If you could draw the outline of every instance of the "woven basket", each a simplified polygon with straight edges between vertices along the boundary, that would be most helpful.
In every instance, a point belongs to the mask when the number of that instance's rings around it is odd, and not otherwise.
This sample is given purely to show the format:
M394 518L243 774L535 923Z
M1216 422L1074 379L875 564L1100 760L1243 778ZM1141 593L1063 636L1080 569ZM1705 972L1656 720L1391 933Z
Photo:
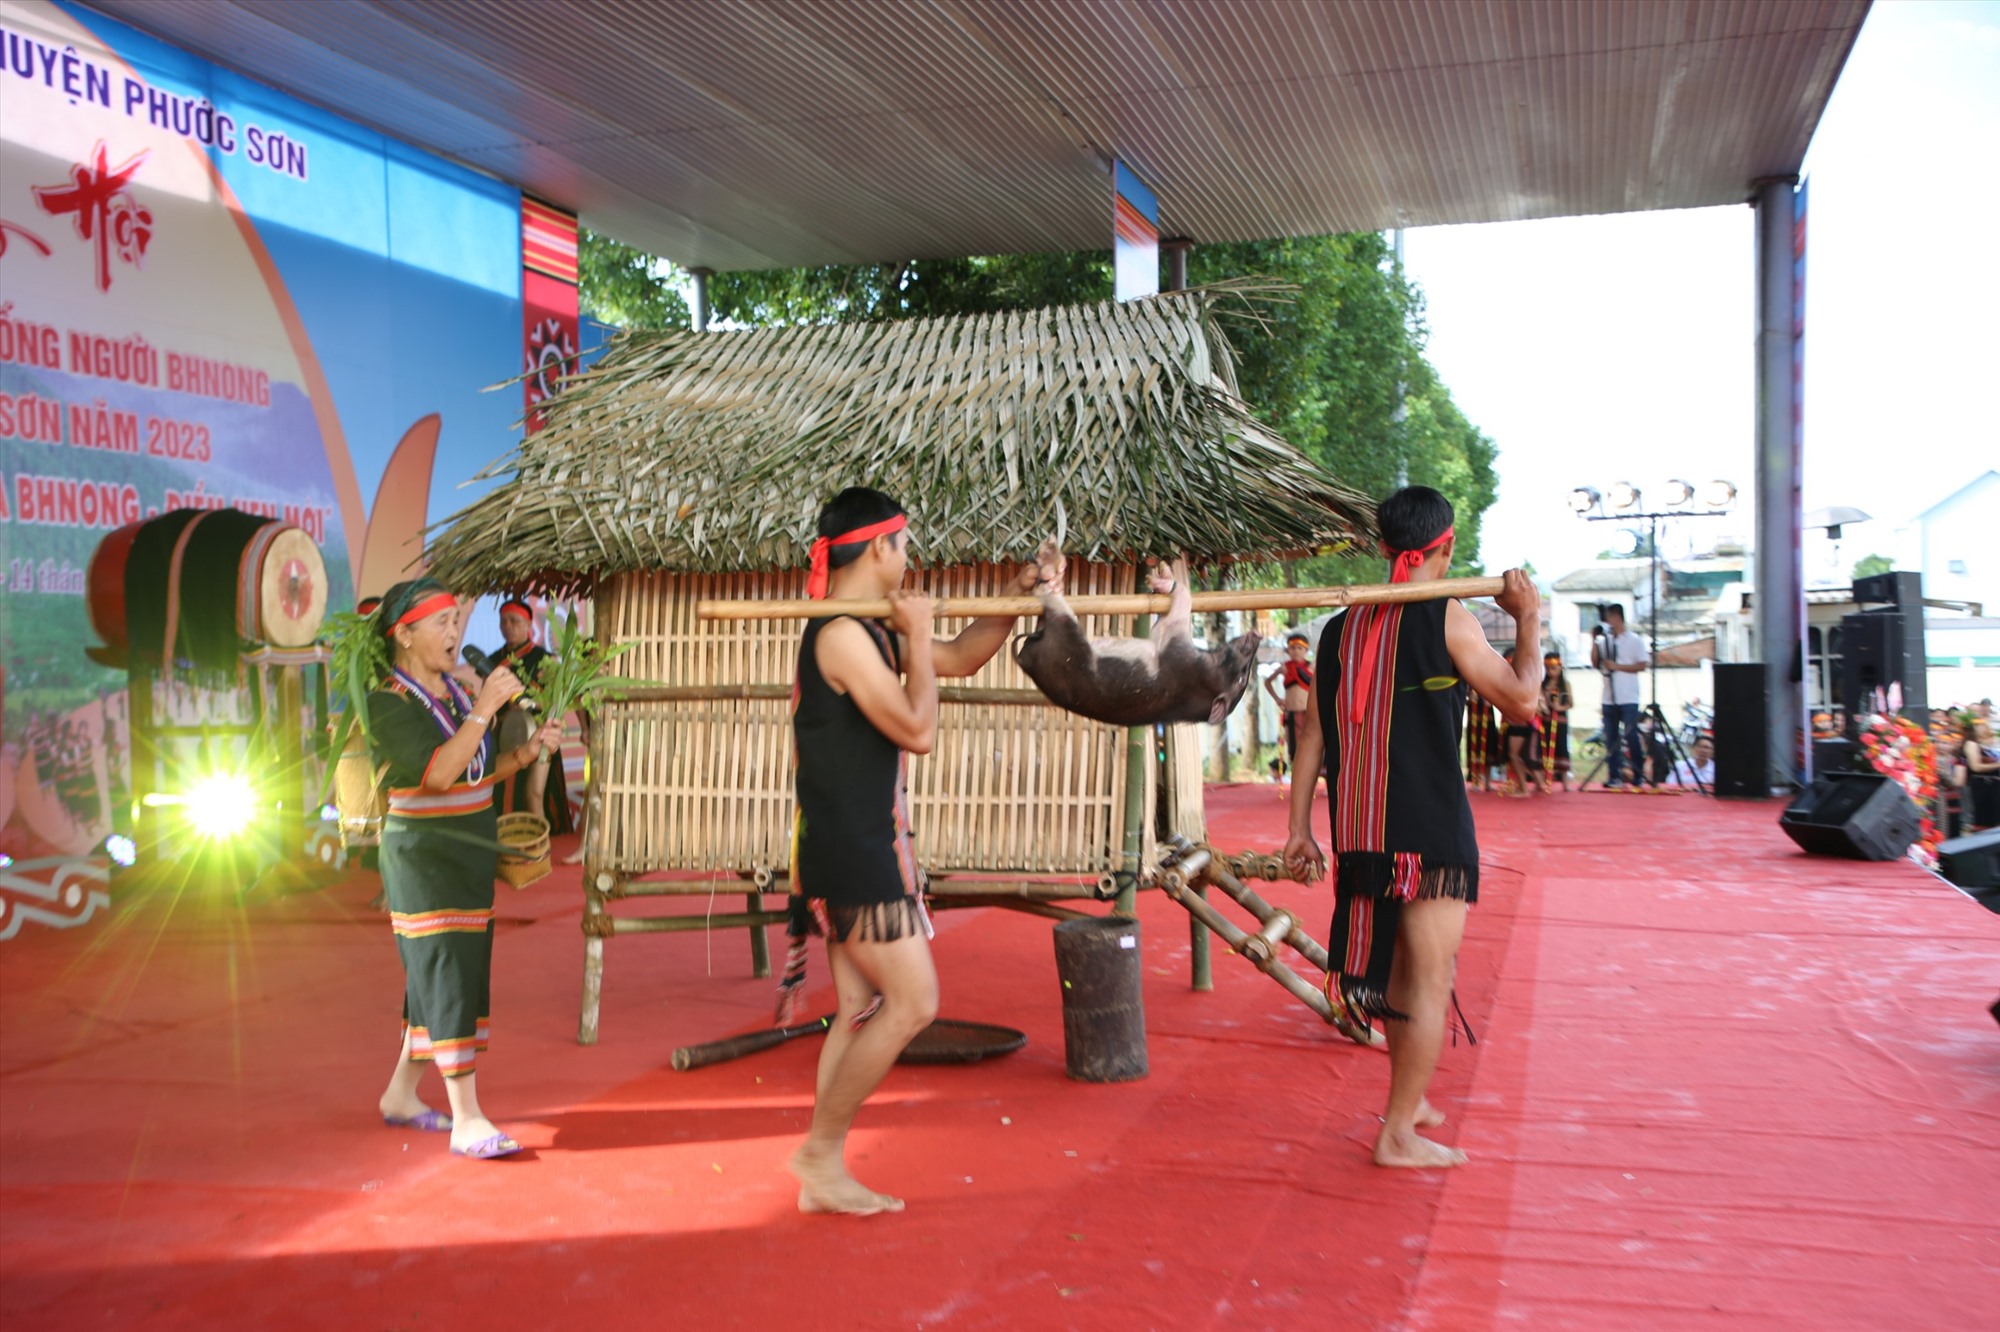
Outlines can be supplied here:
M524 888L548 875L552 868L550 852L550 824L542 815L526 812L515 812L499 815L497 831L498 840L506 849L498 857L497 872L499 877L516 889Z
M357 731L337 762L335 776L335 800L339 815L340 838L344 847L354 848L380 845L383 821L387 811L387 800L382 781L387 765L377 767Z

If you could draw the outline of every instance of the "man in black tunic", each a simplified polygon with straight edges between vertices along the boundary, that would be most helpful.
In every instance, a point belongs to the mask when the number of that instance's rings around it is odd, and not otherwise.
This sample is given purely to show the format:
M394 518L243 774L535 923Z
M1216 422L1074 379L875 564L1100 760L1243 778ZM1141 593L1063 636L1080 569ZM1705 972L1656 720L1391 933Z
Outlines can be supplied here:
M1319 666L1296 761L1299 771L1314 771L1326 755L1336 868L1336 906L1329 937L1329 999L1357 1019L1382 1019L1387 1027L1392 1081L1373 1160L1382 1166L1445 1167L1464 1163L1463 1152L1417 1134L1444 1121L1424 1097L1442 1047L1455 961L1469 905L1477 899L1478 851L1458 756L1468 685L1516 725L1533 721L1542 681L1538 592L1524 570L1511 569L1496 603L1516 619L1519 650L1511 667L1488 644L1478 620L1456 599L1359 606L1336 616L1322 635ZM1446 577L1454 551L1453 510L1444 496L1427 487L1406 487L1383 500L1377 513L1393 582L1424 582ZM1324 875L1326 863L1311 831L1313 783L1294 783L1287 864L1312 880Z
M809 621L801 640L793 699L798 808L792 858L794 890L826 944L838 1005L820 1058L811 1130L789 1164L800 1183L799 1210L867 1215L903 1209L902 1200L869 1189L850 1175L843 1157L846 1137L855 1115L905 1047L936 1015L938 988L909 820L905 756L928 753L936 736L939 678L972 676L1005 644L1013 617L976 619L953 641L932 640L933 604L922 592L901 590L912 540L901 506L881 492L853 486L832 499L820 516L809 596L891 601L888 622L842 617ZM1032 565L1021 573L1021 590L1031 590L1043 575Z

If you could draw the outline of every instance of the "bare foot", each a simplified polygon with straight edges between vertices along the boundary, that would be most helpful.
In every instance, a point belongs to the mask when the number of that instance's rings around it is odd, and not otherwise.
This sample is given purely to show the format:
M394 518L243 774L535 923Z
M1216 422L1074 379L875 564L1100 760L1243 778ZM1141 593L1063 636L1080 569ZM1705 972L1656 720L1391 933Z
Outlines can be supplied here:
M404 1101L393 1101L387 1094L378 1102L378 1109L385 1119L411 1120L433 1112L431 1108L412 1094Z
M838 1158L830 1159L803 1146L793 1156L787 1168L801 1185L798 1201L799 1211L808 1214L831 1213L863 1216L904 1210L903 1200L872 1191L851 1176Z
M584 858L583 850L580 848L561 859L560 863L566 866L580 864Z
M1421 1101L1414 1117L1414 1124L1418 1127L1437 1127L1446 1123L1446 1116L1430 1104L1427 1099Z
M1423 1169L1454 1167L1466 1163L1468 1159L1464 1152L1420 1136L1413 1131L1393 1135L1385 1125L1379 1137L1373 1153L1374 1164L1386 1167Z

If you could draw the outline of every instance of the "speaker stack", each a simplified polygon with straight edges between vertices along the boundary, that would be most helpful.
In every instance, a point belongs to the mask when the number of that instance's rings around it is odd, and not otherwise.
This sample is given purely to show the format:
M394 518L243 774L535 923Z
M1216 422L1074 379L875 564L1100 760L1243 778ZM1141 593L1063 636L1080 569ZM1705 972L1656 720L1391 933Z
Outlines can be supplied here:
M1924 627L1920 574L1898 571L1857 579L1852 587L1855 602L1871 608L1843 617L1841 623L1842 683L1841 700L1847 710L1850 736L1858 732L1861 716L1875 692L1896 684L1900 689L1902 714L1922 725L1928 721Z
M1720 797L1765 798L1770 794L1768 706L1768 680L1763 663L1717 663L1712 667L1715 702L1713 728L1715 747L1715 794Z
M1821 776L1785 810L1780 819L1781 828L1804 852L1876 861L1893 859L1904 854L1920 832L1921 812L1899 783L1875 772L1840 772Z
M1938 848L1939 874L1980 900L1996 912L2000 912L2000 829L1992 829L1944 841Z

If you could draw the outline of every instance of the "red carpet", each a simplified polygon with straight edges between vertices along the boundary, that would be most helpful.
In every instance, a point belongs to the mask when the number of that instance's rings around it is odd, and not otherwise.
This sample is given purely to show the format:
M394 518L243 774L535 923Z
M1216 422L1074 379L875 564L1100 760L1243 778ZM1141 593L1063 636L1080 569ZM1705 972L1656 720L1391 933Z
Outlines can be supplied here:
M8 1328L1016 1328L1975 1328L2000 1304L2000 1031L1984 1010L2000 990L2000 920L1913 867L1804 858L1777 832L1777 806L1595 795L1475 802L1487 863L1458 984L1481 1044L1447 1050L1434 1097L1474 1162L1458 1172L1405 1175L1366 1164L1387 1061L1343 1042L1248 965L1218 951L1214 994L1187 989L1187 919L1155 894L1142 900L1152 1076L1133 1085L1084 1087L1066 1080L1049 921L989 910L943 915L938 943L947 1015L1024 1028L1028 1048L987 1065L898 1069L855 1133L860 1176L910 1200L906 1214L861 1220L799 1217L781 1163L803 1130L817 1048L811 1040L692 1074L665 1070L673 1046L755 1027L769 1016L771 983L750 980L743 934L621 938L609 948L603 1045L573 1044L581 961L575 870L501 900L493 1050L482 1062L483 1099L534 1151L509 1163L450 1160L441 1137L383 1129L372 1109L393 1057L400 980L386 923L362 911L370 880L237 910L196 894L120 907L88 929L25 934L0 948L0 1324ZM1283 809L1269 787L1212 791L1218 846L1276 848ZM1267 885L1324 933L1328 889Z

